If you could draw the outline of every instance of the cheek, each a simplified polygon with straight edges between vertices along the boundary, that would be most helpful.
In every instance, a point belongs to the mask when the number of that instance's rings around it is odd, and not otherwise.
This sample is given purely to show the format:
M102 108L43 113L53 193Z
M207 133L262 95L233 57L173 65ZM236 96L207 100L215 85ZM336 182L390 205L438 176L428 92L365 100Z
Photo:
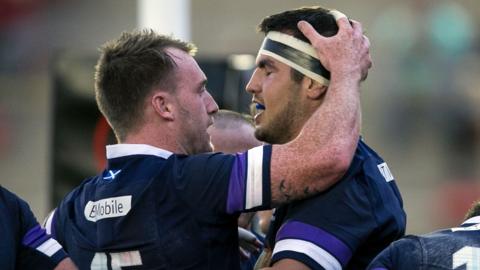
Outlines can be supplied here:
M266 91L264 93L264 97L263 95L265 105L267 109L271 111L276 109L277 107L281 106L283 97L282 93L280 93L281 88L275 87L271 87Z

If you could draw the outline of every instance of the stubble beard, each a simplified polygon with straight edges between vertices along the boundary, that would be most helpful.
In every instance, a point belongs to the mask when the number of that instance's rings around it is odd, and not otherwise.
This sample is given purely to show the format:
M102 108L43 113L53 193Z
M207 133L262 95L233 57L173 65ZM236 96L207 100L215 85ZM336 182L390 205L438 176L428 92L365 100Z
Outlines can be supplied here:
M196 127L201 122L197 121L194 121L192 117L190 112L182 108L181 107L180 112L182 116L182 130L180 135L182 139L180 143L186 154L191 155L199 154L203 153L212 152L213 150L212 144L210 138L207 133L206 128L204 130L196 129L192 129L192 127Z
M271 144L284 144L294 139L297 133L296 124L299 113L300 108L298 108L299 104L298 99L298 90L293 86L290 90L292 94L290 96L287 103L284 108L270 119L262 126L256 127L254 135L259 140Z

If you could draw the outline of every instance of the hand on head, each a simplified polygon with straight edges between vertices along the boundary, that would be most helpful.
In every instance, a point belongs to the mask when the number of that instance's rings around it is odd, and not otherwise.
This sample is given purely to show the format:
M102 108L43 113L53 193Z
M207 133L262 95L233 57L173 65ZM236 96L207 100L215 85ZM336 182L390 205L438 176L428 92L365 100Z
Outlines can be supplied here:
M363 33L361 24L357 21L349 20L345 17L341 17L337 21L339 28L338 32L335 36L329 37L325 37L316 32L312 25L305 21L299 21L298 26L299 30L307 37L314 48L323 66L331 72L332 76L347 76L353 78L357 78L362 81L366 79L369 68L373 65L369 51L370 43L367 37Z

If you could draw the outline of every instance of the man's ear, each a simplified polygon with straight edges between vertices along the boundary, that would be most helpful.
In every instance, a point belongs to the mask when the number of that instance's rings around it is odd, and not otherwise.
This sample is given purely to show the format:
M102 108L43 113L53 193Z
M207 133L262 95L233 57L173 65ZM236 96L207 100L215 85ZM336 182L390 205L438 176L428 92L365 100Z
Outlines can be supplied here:
M321 98L324 94L326 91L328 87L306 76L305 75L302 81L303 87L306 89L307 97L311 99L317 100Z
M174 104L172 103L174 99L173 98L169 93L165 92L161 91L163 92L158 92L153 95L151 99L151 103L156 113L161 117L168 121L173 121L175 117L174 114L173 107L174 109Z

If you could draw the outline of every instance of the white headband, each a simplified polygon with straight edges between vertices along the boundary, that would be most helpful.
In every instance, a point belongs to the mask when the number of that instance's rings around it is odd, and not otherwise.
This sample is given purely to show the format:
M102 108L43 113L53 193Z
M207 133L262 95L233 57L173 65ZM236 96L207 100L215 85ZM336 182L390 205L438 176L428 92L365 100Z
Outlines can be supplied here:
M298 39L290 35L275 31L269 31L266 36L258 53L257 59L261 54L269 56L293 68L306 76L315 80L324 85L328 86L329 82L330 72L322 66L314 48L308 43ZM337 20L341 18L347 18L344 14L336 10L331 10L329 13Z

